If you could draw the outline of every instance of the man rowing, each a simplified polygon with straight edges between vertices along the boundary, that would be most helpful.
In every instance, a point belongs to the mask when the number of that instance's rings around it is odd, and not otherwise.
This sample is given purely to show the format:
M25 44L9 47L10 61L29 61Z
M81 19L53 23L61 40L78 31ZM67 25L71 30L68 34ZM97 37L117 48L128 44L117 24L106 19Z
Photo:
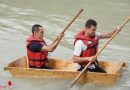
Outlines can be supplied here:
M44 30L42 26L38 24L36 24L32 26L32 35L29 36L26 41L27 42L26 44L27 54L29 62L29 68L33 68L44 69L52 69L52 68L46 65L46 63L48 59L48 52L53 52L55 50L63 36L64 36L64 33L61 33L57 39L50 45L47 45L44 39Z
M105 73L105 71L98 65L98 61L96 64L94 61L97 61L97 58L95 56L98 51L98 47L99 39L110 38L117 30L121 30L122 26L120 25L115 28L117 29L115 29L110 32L103 34L102 34L98 32L96 32L97 26L97 22L94 20L90 19L86 22L85 27L85 28L80 31L75 37L74 44L75 45L73 58L73 62L76 63L77 63L77 69L78 71L82 71L86 65L90 62L93 62L87 69L88 71L93 72L100 72Z

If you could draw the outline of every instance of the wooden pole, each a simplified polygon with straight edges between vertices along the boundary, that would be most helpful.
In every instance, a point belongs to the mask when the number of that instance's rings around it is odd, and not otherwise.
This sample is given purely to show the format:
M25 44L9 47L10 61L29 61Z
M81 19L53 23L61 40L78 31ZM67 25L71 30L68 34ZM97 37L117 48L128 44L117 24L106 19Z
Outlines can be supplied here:
M61 34L65 32L74 21L78 16L82 13L83 9L80 9L80 10L74 17L67 25L61 33ZM57 37L55 41L53 43L56 41L58 41L56 40L60 37Z
M116 31L111 37L108 41L107 43L106 41L106 43L103 47L95 56L96 58L102 51L109 43L117 34L117 32L118 34L121 30L126 24L130 19L130 15L121 25L122 25L122 28L121 29ZM86 70L88 67L92 62L89 62L85 67L75 79L71 82L70 87L74 87L73 86L78 80L81 76Z
M74 21L81 13L83 10L82 8L74 17L68 24L65 28L61 33L64 33Z

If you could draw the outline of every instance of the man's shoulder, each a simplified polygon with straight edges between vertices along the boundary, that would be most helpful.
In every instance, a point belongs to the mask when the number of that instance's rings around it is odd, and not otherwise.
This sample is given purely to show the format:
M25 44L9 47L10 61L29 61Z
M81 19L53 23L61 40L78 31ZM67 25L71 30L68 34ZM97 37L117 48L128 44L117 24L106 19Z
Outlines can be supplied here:
M44 44L41 44L41 43L36 41L32 41L32 42L29 44L33 46L37 46L41 45L40 46Z
M83 44L83 41L81 40L77 40L75 44Z
M82 40L77 40L77 42L75 44L76 47L79 47L86 48L86 46Z
M35 52L40 52L43 46L44 45L39 42L31 42L33 43L29 43L31 44L27 47L30 51Z

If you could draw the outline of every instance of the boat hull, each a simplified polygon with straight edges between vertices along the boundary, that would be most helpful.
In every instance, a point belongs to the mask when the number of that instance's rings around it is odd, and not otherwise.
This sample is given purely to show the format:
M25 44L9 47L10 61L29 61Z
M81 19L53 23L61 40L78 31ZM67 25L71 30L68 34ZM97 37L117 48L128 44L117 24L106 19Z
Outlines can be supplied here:
M70 61L64 61L62 60L58 61L51 59L50 58L51 62L51 63L47 64L53 67L55 67L55 69L51 70L45 69L41 69L25 68L28 66L24 65L25 63L22 63L23 65L18 65L18 60L14 62L9 64L9 66L4 68L5 70L10 72L13 77L24 77L41 78L56 78L72 80L81 72L77 71L76 70L76 64ZM102 85L109 85L114 83L119 80L119 79L121 76L122 67L126 66L126 63L118 62L100 62L100 65L108 72L106 73L101 73L89 72L85 72L80 78L78 82L83 83L81 84L88 83L94 83ZM115 65L115 67L112 66ZM115 69L117 70L112 70ZM22 60L21 58L20 60ZM24 62L24 59L23 60Z

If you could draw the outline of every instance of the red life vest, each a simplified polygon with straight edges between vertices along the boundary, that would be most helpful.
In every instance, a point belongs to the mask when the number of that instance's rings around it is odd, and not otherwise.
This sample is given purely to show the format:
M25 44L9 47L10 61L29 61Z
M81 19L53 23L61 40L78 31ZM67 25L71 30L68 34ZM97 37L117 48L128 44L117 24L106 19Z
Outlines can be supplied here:
M89 57L93 56L97 53L98 49L98 43L99 39L94 36L90 38L92 39L90 39L84 36L85 32L83 31L79 32L75 37L74 44L75 44L77 40L82 40L83 42L87 47L87 49L82 51L80 57ZM80 63L80 65L84 66L88 64L90 62L86 62L84 63Z
M48 53L47 51L34 52L30 51L27 47L33 42L36 41L34 42L38 42L44 45L46 45L46 44L44 40L38 40L33 36L32 35L28 37L26 41L27 42L26 46L28 59L29 59L29 65L33 67L38 67L38 68L44 65L45 65L47 59Z

